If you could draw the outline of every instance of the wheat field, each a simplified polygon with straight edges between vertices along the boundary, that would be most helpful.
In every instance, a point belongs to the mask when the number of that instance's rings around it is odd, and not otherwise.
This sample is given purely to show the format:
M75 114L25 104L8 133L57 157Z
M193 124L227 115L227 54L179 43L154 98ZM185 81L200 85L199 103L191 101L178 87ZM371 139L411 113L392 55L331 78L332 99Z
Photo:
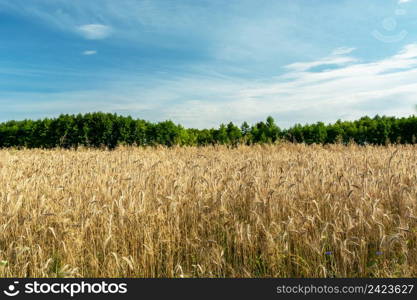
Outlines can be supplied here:
M75 150L0 150L0 277L417 277L417 146L360 147L355 145L311 146L282 143L277 145L241 146L231 150L225 147L142 148L121 147L113 151L87 149Z

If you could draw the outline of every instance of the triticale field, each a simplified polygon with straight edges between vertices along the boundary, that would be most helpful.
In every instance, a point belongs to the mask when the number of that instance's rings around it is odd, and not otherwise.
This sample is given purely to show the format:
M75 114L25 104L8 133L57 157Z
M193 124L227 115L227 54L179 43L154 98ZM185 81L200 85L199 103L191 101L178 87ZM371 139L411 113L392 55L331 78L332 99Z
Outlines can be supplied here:
M0 277L401 277L417 277L417 146L360 147L355 145L311 146L282 143L268 146L241 146L234 149L223 147L144 148L122 147L112 151L84 149L78 150L0 150Z

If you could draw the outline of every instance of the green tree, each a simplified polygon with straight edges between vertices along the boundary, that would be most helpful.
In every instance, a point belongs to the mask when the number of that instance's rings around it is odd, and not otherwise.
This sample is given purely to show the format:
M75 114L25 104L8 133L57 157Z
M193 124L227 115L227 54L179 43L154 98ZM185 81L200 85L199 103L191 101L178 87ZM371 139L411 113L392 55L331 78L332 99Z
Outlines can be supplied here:
M227 125L226 131L227 131L228 142L233 146L236 147L240 142L242 137L242 133L240 129L231 122Z
M229 142L228 138L227 129L225 125L223 124L221 124L219 128L219 129L214 132L214 139L217 144L219 144L223 145L228 143Z

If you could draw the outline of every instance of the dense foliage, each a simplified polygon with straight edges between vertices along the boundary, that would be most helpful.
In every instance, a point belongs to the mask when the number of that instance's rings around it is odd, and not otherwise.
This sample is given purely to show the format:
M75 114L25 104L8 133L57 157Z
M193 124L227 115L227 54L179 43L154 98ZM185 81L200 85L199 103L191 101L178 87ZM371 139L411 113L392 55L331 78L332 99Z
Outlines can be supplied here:
M57 147L71 148L81 146L115 148L118 144L135 145L163 145L167 146L182 145L194 145L201 146L218 144L235 146L241 144L273 143L280 140L285 140L298 143L317 144L339 143L376 144L398 143L405 144L415 143L417 134L417 116L411 116L407 118L383 117L377 116L373 118L365 117L355 121L337 121L336 123L327 125L321 122L314 124L302 125L298 124L288 129L282 130L276 125L273 117L268 117L266 122L260 122L252 126L245 122L239 127L231 122L227 125L223 124L217 129L187 129L170 121L155 123L114 114L97 112L85 114L71 115L61 115L57 118L37 120L10 121L0 124L0 147L52 148Z

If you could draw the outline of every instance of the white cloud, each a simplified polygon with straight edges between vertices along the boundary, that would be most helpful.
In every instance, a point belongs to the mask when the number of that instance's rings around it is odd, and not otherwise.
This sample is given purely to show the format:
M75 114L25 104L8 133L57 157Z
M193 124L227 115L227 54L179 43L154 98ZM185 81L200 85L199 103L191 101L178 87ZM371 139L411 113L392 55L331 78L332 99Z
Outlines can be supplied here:
M275 14L282 5L276 4L276 9L269 9L265 6L254 9L251 1L243 1L245 5L231 1L220 10L217 5L204 6L186 1L171 2L161 1L85 1L79 0L33 1L43 5L28 4L26 0L0 1L0 8L6 5L15 12L40 21L55 29L77 34L87 39L104 39L117 31L117 38L131 40L125 47L133 47L137 44L166 49L180 47L188 50L195 45L191 52L211 59L188 64L175 63L175 72L169 72L171 66L167 66L167 75L143 73L139 70L116 68L110 63L102 68L110 78L105 84L95 84L96 89L80 91L85 86L80 84L77 91L34 95L19 93L10 96L11 102L30 117L31 112L39 111L39 117L47 113L89 111L99 110L121 112L155 120L170 118L185 125L198 127L215 126L222 122L247 120L252 122L263 119L270 114L277 118L281 126L288 126L295 122L332 121L341 118L355 118L367 114L385 113L402 115L415 112L411 108L417 99L416 44L409 45L397 54L374 62L365 62L358 59L352 47L337 48L326 57L321 51L332 45L338 45L342 36L348 45L356 45L363 40L358 37L353 42L347 28L337 31L330 30L340 24L353 24L364 16L353 3L347 11L354 14L334 14L343 18L332 19L333 27L323 26L326 35L321 35L317 29L321 23L310 20L321 20L319 15L312 18L297 18L297 11L304 11L301 4L295 4L286 15ZM282 69L285 74L272 78L271 70L276 71L284 62L298 60ZM315 12L327 15L328 11L317 6ZM24 99L34 99L30 108ZM94 74L89 77L101 83L102 78L96 78ZM320 57L311 61L300 57ZM374 49L369 47L361 49L362 53ZM4 98L5 92L0 92L0 103ZM378 49L380 56L386 50ZM229 73L227 68L237 68ZM194 70L201 66L206 70ZM366 38L371 39L367 29ZM85 72L75 72L85 76ZM7 112L11 105L4 108ZM234 74L228 77L223 74Z
M384 114L388 115L405 116L415 113L414 108L417 97L417 44L410 44L397 54L387 58L372 62L363 62L342 55L340 63L336 68L315 72L309 70L311 66L319 67L331 60L326 58L311 62L300 62L287 67L288 72L275 79L264 82L256 82L237 80L216 79L198 80L191 78L186 78L170 83L162 84L159 88L173 97L183 98L185 101L171 105L164 105L161 113L165 116L188 126L202 127L213 126L232 120L237 123L247 120L253 122L265 119L269 115L275 116L280 126L287 127L299 122L302 123L319 121L332 122L338 119L356 119L366 115ZM125 106L135 112L135 102ZM153 94L154 99L158 98L157 94ZM350 62L345 65L343 61Z
M95 90L33 95L16 94L8 98L0 93L0 99L10 99L10 103L4 108L8 111L29 111L33 114L50 115L66 112L74 113L100 110L126 114L154 121L169 119L189 127L197 127L201 128L215 126L228 121L240 123L246 120L252 123L264 119L269 115L274 116L280 126L287 127L294 124L319 121L332 122L338 119L355 119L365 115L384 114L388 115L405 116L415 113L414 108L417 96L417 43L405 47L395 55L373 62L363 62L344 56L338 57L350 63L341 63L336 68L315 72L305 68L288 67L286 73L276 78L264 82L227 77L183 75L176 78L146 80L146 77L138 77L131 74L114 74L120 80L108 81L103 88ZM311 62L299 62L296 66L309 65L320 66L330 60L326 58ZM21 99L27 97L29 103Z
M332 53L332 55L342 55L349 54L355 50L356 50L356 48L342 47L335 49Z
M399 4L411 2L413 0L399 0L398 2Z
M92 40L99 40L104 39L110 36L112 32L112 28L109 26L104 25L100 24L86 24L88 25L84 25L77 27L78 31L84 38Z
M342 56L350 53L356 49L354 48L341 47L334 50L331 55L315 61L309 62L301 62L293 63L289 65L285 66L285 68L291 71L296 72L302 72L307 71L315 67L320 67L320 66L324 67L329 66L343 66L359 61L355 58L346 56Z
M82 54L88 56L97 54L97 51L95 50L87 50L83 52L82 53Z

